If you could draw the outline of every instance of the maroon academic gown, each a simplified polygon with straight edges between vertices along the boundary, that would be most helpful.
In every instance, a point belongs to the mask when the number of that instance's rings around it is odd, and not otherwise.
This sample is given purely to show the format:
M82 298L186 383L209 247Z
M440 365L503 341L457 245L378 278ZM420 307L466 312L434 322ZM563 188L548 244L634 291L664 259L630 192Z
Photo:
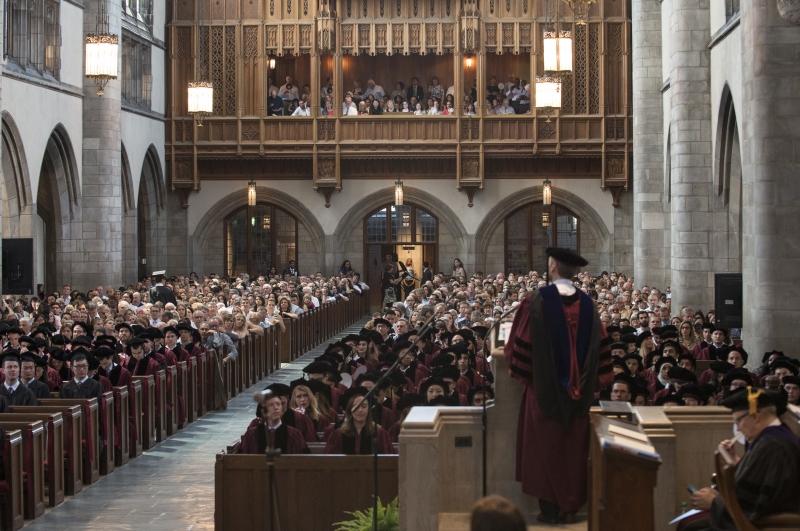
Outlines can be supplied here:
M372 454L372 436L362 431L361 436L344 435L341 429L337 429L332 431L328 439L324 453L329 454L345 454L349 455ZM395 454L389 433L380 426L377 427L378 451L379 454Z
M273 433L274 438L272 443L275 447L280 449L282 454L305 454L309 453L308 447L300 431L283 423ZM246 432L242 437L241 445L238 453L243 454L263 454L266 449L268 437L268 433L265 428L261 419L256 419L250 423ZM261 436L259 436L259 430L263 430Z
M513 322L513 326L505 345L505 355L510 364L512 377L524 385L523 397L519 415L517 441L516 479L521 482L523 493L557 504L562 513L574 513L581 509L587 499L587 491L590 419L588 414L576 416L566 425L559 420L545 416L540 408L532 380L531 352L529 347L535 339L531 337L530 318L532 295L523 300ZM573 350L576 342L580 305L579 300L563 307ZM601 325L601 338L607 334Z

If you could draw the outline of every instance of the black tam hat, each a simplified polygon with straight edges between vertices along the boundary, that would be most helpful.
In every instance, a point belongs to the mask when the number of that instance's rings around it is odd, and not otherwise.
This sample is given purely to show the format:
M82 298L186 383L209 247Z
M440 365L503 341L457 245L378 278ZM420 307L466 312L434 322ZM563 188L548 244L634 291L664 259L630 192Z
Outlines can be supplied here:
M787 405L787 398L785 393L774 392L759 388L748 386L747 388L739 390L721 402L721 405L729 409L733 412L742 411L748 411L753 415L760 409L771 406L776 408L778 416L782 415L786 411Z

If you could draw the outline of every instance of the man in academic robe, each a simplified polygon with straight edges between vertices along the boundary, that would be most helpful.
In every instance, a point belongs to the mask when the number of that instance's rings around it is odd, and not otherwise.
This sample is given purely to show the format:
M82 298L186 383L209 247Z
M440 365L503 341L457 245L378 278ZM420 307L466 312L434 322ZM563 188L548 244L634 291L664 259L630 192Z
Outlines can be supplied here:
M594 398L598 374L599 344L605 332L591 298L575 287L570 279L589 262L572 251L558 248L548 248L548 277L553 283L532 293L521 302L505 347L505 353L510 362L511 376L523 384L524 388L518 426L516 474L524 493L538 498L541 511L538 521L553 525L574 520L574 515L586 502L587 467L589 448L589 408Z
M36 379L36 366L38 365L43 368L46 367L46 360L42 357L36 356L27 352L21 359L21 381L34 395L37 399L50 398L50 389L48 385L40 380Z
M98 361L100 366L97 371L98 374L107 378L111 383L112 387L121 386L127 386L131 380L131 373L123 366L114 362L114 351L105 345L96 349L94 353Z
M33 406L38 405L38 400L32 391L20 381L20 367L21 363L19 354L14 350L3 355L2 360L2 368L5 380L0 387L0 395L5 398L9 406Z
M256 400L260 402L257 411L257 417L249 426L246 432L242 437L242 442L239 453L246 454L264 454L268 448L279 450L283 454L305 454L310 453L305 440L301 432L295 428L283 422L283 407L281 397L269 390L265 391L256 395Z
M101 399L102 389L99 382L89 377L88 373L90 369L89 355L84 349L80 349L71 356L71 365L73 373L73 378L62 385L60 392L60 398L96 398L99 404Z
M148 337L136 336L130 341L129 346L131 356L129 360L127 370L134 376L156 375L157 371L161 369L161 364L152 356L152 343Z
M720 442L718 450L731 464L736 464L735 477L735 491L736 497L745 515L751 522L767 516L779 513L800 513L800 441L786 425L781 422L780 417L786 410L786 398L784 394L748 386L728 397L721 405L731 409L734 425L745 441L745 453L741 457L735 453L736 438ZM732 531L736 530L722 498L713 488L707 487L697 491L692 497L692 504L699 509L709 511L707 518L692 523L686 528L691 530L710 529L722 531Z
M287 385L279 383L274 383L266 388L279 398L282 405L282 422L298 430L302 435L306 442L317 442L317 435L312 419L302 413L295 411L288 407L289 399L291 395L291 388Z

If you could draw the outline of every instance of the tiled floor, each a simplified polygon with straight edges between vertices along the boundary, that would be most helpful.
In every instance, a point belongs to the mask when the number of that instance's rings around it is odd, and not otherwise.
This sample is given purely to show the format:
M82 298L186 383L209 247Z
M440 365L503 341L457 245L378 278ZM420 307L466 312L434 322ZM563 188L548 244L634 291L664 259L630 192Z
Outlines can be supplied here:
M214 455L239 438L254 415L255 405L251 396L268 384L277 381L287 383L301 376L303 367L313 358L321 354L328 343L324 343L241 394L229 402L227 410L208 414L144 454L81 492L27 525L27 530L78 530L95 529L107 531L139 530L191 530L214 529ZM342 332L341 336L361 330L359 324Z

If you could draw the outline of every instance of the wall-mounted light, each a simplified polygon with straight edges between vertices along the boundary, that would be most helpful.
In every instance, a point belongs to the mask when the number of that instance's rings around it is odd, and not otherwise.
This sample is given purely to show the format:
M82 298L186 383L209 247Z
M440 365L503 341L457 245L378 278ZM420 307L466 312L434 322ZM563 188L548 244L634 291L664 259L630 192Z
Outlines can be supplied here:
M394 201L395 206L402 206L404 198L404 189L402 180L398 179L395 183L395 203Z
M464 61L466 69L472 69L474 64L474 60L473 56L469 55L471 56L466 56Z
M268 62L268 65L270 70L274 70L276 67L276 62L275 58L270 58Z
M542 196L543 194L543 206L550 206L552 203L552 196L551 181L547 178L543 183Z
M543 211L542 216L541 223L543 228L547 229L550 225L550 213L547 211Z
M248 184L247 203L249 207L254 207L257 201L256 182L251 180Z

